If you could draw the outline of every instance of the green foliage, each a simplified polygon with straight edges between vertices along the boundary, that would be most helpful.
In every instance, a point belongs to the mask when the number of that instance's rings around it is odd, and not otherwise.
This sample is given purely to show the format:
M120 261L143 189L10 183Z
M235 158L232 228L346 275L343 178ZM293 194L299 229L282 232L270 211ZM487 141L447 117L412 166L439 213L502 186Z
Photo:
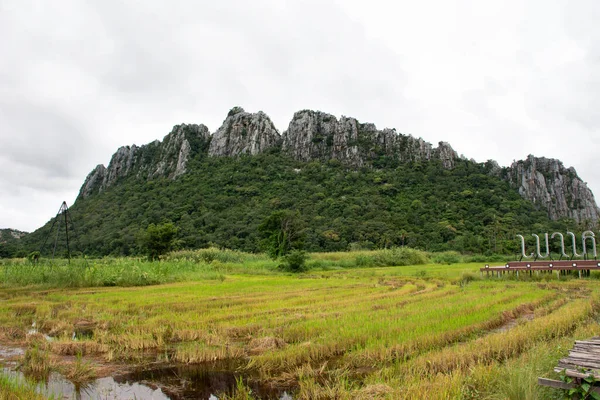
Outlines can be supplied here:
M151 262L137 259L105 259L91 261L80 259L72 259L70 263L65 260L48 260L42 259L38 264L34 265L22 260L0 263L0 274L2 281L0 286L10 287L36 285L47 287L75 287L124 286L143 286L182 281L197 280L220 280L225 279L223 273L236 270L230 267L226 269L211 264L194 262L188 260ZM244 269L249 273L253 273L253 268L249 266L245 268L239 264L237 271Z
M516 233L575 230L573 221L550 221L544 212L537 211L503 180L487 174L485 165L460 160L452 171L446 169L437 161L388 165L384 163L377 169L350 170L336 161L303 163L284 156L275 150L255 156L227 157L203 157L200 150L188 164L188 172L174 180L163 178L148 180L139 178L133 173L108 189L85 199L79 198L70 209L76 229L71 246L89 256L128 256L145 253L136 240L139 231L170 220L177 228L176 241L182 249L196 249L214 246L254 253L266 249L274 256L279 256L296 247L309 251L345 251L351 249L379 249L404 246L434 252L456 251L465 254L515 254L517 250L515 238ZM21 239L29 251L39 249L51 227L47 225ZM286 233L280 224L286 217L291 219L294 229ZM59 236L59 246L65 249L66 239ZM292 239L288 233L299 235Z
M241 252L211 247L211 248L196 250L194 251L186 250L170 253L165 258L166 261L178 261L185 260L197 262L211 263L214 261L218 261L224 263L241 263L251 258L250 255Z
M462 258L461 254L455 251L448 251L444 252L436 253L432 256L432 261L437 264L454 264L462 262Z
M41 256L41 253L38 251L33 251L35 252L31 252L27 257L30 263L38 263L39 260Z
M392 249L388 249L377 252L372 256L372 264L379 266L397 266L418 265L425 264L429 262L428 256L425 252L409 248L394 248Z
M306 262L309 257L305 251L299 250L293 250L286 254L283 258L283 264L280 265L280 268L286 271L293 272L302 272L307 271Z
M22 399L37 400L41 400L56 399L52 396L48 397L39 393L39 386L35 383L33 379L31 380L12 374L5 369L0 370L0 400L18 400Z
M274 212L257 227L263 238L261 244L264 250L274 259L284 256L294 249L298 249L302 247L303 232L302 225L299 213L286 210Z
M21 232L10 229L0 229L0 258L24 257L27 254L24 250L23 246L23 242L20 237L25 234Z
M20 370L27 376L44 379L47 379L52 369L48 352L42 349L37 345L27 349L23 358L19 366Z
M578 379L568 376L565 370L560 373L560 378L563 382L576 385L574 388L565 390L565 394L568 399L595 400L600 400L600 395L593 390L598 388L597 384L599 381L591 374L584 378ZM583 368L579 368L579 372L585 374L589 372Z
M177 230L173 223L166 223L157 225L151 223L142 235L141 242L148 255L149 260L158 260L160 256L165 254L174 249Z

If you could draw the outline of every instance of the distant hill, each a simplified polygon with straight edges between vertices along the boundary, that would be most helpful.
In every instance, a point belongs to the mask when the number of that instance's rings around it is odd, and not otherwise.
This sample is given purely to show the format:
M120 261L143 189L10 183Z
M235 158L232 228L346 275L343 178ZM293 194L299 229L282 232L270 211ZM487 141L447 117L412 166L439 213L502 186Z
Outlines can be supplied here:
M24 255L23 244L21 240L28 233L12 229L0 229L0 257L6 257L20 255Z
M249 113L236 106L229 113L222 125L212 136L205 125L187 124L177 125L163 140L140 146L126 146L117 150L107 167L99 165L89 174L71 211L76 226L74 247L88 254L132 254L138 251L136 237L148 224L172 221L178 226L180 245L187 248L205 247L211 244L249 251L260 251L259 224L277 210L292 210L304 227L305 249L326 251L406 245L431 250L454 250L474 252L513 252L515 233L596 226L600 213L592 193L572 168L566 169L559 160L531 157L505 168L492 161L479 163L461 158L448 143L440 142L436 148L423 140L388 129L379 130L372 124L311 110L297 111L285 132L281 135L265 112ZM28 248L35 249L49 233L48 224L24 238Z

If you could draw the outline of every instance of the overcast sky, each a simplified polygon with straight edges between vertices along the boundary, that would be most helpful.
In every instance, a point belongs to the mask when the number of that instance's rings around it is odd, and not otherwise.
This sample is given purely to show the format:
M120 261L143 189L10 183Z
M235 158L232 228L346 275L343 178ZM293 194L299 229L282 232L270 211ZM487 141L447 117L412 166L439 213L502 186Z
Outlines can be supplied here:
M119 145L145 144L166 135L178 123L205 123L214 133L232 106L239 105L251 112L265 110L282 133L296 110L308 108L353 117L433 142L449 141L458 153L481 162L492 158L505 166L530 154L556 158L575 168L596 194L600 193L600 170L597 163L600 114L600 1L466 0L377 1L341 0L166 1L0 0L0 226L33 231L55 215L63 200L73 203L86 176L98 164L107 164Z

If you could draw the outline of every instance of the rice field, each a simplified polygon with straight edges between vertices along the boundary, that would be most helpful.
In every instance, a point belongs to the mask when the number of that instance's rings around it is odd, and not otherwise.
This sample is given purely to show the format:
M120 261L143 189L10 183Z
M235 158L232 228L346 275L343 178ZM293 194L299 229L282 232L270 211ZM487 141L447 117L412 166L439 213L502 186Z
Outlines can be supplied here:
M122 287L59 287L42 283L18 285L14 279L0 287L0 345L18 345L44 353L51 367L75 355L98 366L153 363L178 364L227 363L246 377L230 398L253 398L244 385L252 381L289 390L297 399L399 399L560 398L560 392L537 387L537 376L554 376L552 370L559 358L566 353L574 340L598 335L599 281L543 276L536 279L479 279L480 263L443 265L433 264L381 267L344 267L343 262L370 255L316 255L310 257L315 267L307 273L296 275L277 272L276 266L260 259L220 260L195 260L189 256L164 261L175 275L179 264L186 278L154 285Z

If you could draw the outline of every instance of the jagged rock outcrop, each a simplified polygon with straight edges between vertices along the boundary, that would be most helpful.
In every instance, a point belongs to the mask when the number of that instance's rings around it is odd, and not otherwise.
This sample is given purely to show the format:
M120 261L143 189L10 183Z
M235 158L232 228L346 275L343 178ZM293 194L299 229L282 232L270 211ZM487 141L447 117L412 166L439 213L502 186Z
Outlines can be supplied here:
M441 160L445 168L453 168L458 155L448 143L440 142L439 147L434 149L431 144L420 138L399 134L393 129L378 130L373 123L360 123L356 119L343 116L338 120L335 116L318 111L303 110L296 113L283 135L282 151L301 161L337 159L349 166L355 167L370 166L377 158L386 157L403 162L418 161L424 161L436 158Z
M228 114L222 125L214 134L210 143L209 152L209 156L236 156L244 154L255 155L277 145L280 140L280 134L270 119L264 112L260 111L257 113L246 113L242 107L234 107Z
M79 193L79 197L85 198L95 193L100 192L113 185L120 179L133 174L138 177L149 179L160 177L165 177L173 179L185 173L188 162L194 154L205 152L211 140L210 132L205 125L187 124L175 125L171 132L161 142L157 140L141 147L135 145L120 147L112 157L108 167L99 164L87 177Z
M106 179L106 168L103 164L99 164L89 173L84 182L81 188L79 193L79 197L85 198L97 192L104 190L106 186L104 183Z
M146 172L146 177L151 178L162 176L173 179L185 173L187 169L187 164L193 153L200 151L204 151L207 147L211 139L210 131L205 125L185 124L174 126L170 134L165 137L162 143L155 142L159 149L160 157L154 168L151 164L144 163L143 173Z
M506 171L505 177L513 187L517 188L521 196L531 201L541 209L547 211L550 218L555 220L564 217L571 218L578 222L586 221L597 222L600 217L600 210L597 205L592 192L578 176L574 168L565 168L559 160L529 155L527 159L514 162Z
M354 143L358 142L358 127L355 120L344 117L338 122L337 118L332 115L318 111L304 110L295 113L287 129L283 134L282 150L296 159L302 161L337 159L344 161L353 166L362 166L363 162Z
M455 160L459 158L458 153L451 147L449 143L445 142L439 142L437 147L434 151L434 157L440 160L445 169L450 169L454 168L455 164Z

